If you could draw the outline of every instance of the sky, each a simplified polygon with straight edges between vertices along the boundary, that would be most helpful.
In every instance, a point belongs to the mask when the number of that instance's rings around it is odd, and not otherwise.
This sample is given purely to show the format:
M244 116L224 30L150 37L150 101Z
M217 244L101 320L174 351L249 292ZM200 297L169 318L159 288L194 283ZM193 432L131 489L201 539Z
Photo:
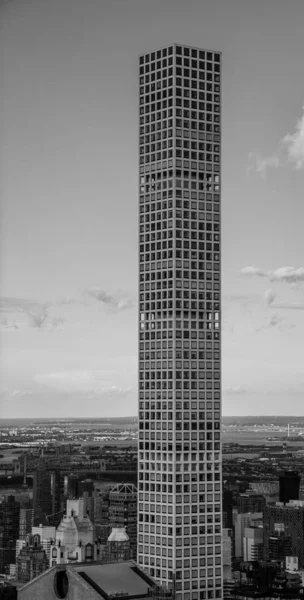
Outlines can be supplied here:
M138 108L137 55L175 43L219 50L223 53L222 200L222 327L223 415L269 414L304 415L304 133L303 0L81 0L0 0L0 166L1 236L0 283L1 294L0 337L0 417L128 416L137 414L137 176Z

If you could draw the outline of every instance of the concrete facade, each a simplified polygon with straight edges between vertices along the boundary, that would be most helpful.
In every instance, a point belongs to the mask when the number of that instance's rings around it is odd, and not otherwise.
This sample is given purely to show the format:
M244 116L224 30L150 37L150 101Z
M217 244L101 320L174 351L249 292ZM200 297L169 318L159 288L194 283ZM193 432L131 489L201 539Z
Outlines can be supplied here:
M222 598L222 566L221 405L221 261L220 257L221 133L221 53L209 50L173 44L174 45L141 55L139 59L139 446L138 471L138 562L160 585L170 588L175 584L176 600L196 600L207 597L211 588L215 598Z
M59 596L55 593L55 584L56 568L51 568L39 577L32 581L18 591L18 600L58 600ZM68 571L69 589L66 600L93 600L100 600L100 594L93 589L88 583L84 581L76 571Z
M148 598L159 598L172 600L172 596L168 597L155 587L155 582L132 561L123 561L121 562L106 562L102 564L93 563L89 565L85 564L55 566L21 588L18 593L18 600L55 600L59 598L67 600L99 600L103 598L112 598L118 596L123 600L130 598L137 598L141 600Z

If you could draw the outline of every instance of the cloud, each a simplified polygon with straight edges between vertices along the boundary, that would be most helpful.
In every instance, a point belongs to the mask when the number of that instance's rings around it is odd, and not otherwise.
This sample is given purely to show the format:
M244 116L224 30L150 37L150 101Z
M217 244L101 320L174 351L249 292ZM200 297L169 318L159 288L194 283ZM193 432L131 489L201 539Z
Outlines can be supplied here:
M296 170L300 170L304 169L304 106L303 109L303 113L295 125L293 134L287 133L282 139L274 153L268 156L264 157L257 153L249 153L250 166L250 170L254 169L263 176L265 176L267 171L272 168L276 169L290 165Z
M256 328L255 331L258 332L265 330L271 329L276 327L281 324L283 319L276 314L273 314L269 320L268 319L267 323L261 326Z
M223 394L226 395L242 395L250 393L250 388L244 385L231 385L233 386L229 386L223 387Z
M234 294L224 294L223 298L224 302L224 308L228 308L229 306L235 304L240 305L244 308L247 308L254 304L259 304L260 300L260 295L256 293L252 293L244 294L232 293Z
M271 318L268 324L268 328L270 328L275 327L281 323L283 319L277 315L275 313Z
M275 299L275 293L271 290L266 290L264 296L265 301L268 306L272 306L273 303Z
M274 308L278 309L295 310L304 310L304 303L290 302L280 302L275 305Z
M285 301L275 302L276 296L276 294L271 290L267 290L264 295L264 298L267 305L272 308L278 310L304 310L304 303L293 302Z
M70 307L77 306L75 307L81 306L85 306L86 304L85 300L83 298L79 297L74 298L70 296L66 297L60 297L50 305L55 306L72 306Z
M49 373L37 374L34 379L36 383L40 383L64 393L90 393L103 395L107 394L114 395L119 395L126 394L132 391L132 387L128 385L123 385L119 386L115 382L116 373L109 370L100 371L82 370L75 370L71 371L65 371Z
M242 268L240 272L242 276L252 276L265 277L268 275L262 271L259 267L252 266L248 266L243 268Z
M54 317L51 313L52 306L49 302L44 304L28 299L20 298L2 297L0 300L0 311L3 315L3 316L0 322L0 328L8 330L21 330L27 327L42 330L40 329L56 330L65 321L59 316ZM11 320L11 315L14 315L14 320ZM22 315L26 318L22 320Z
M286 267L281 267L269 272L269 279L272 281L281 281L289 283L293 283L304 282L304 267L297 268L288 266L284 266Z
M14 390L13 390L11 394L14 397L24 397L31 396L33 392L31 391L33 390L26 389L22 390L18 389Z
M282 331L293 329L295 326L294 324L288 323L284 320L284 318L276 314L273 314L267 323L255 329L257 330L254 331L258 332L262 331L276 328ZM279 308L281 307L273 306L273 308Z
M240 269L240 274L244 276L257 277L267 277L270 281L285 282L291 284L296 284L304 282L304 267L296 268L292 266L286 266L280 267L272 271L265 272L261 268L253 266L247 266Z
M284 137L282 142L286 149L288 157L288 162L294 165L296 169L302 169L304 166L304 106L303 109L303 115L298 121L295 127L295 130L293 134L288 134Z
M263 157L257 153L249 153L249 160L251 164L249 171L250 171L254 168L255 171L265 177L267 169L272 168L277 168L280 166L280 162L279 157L275 155L273 156Z
M119 291L112 295L100 288L93 288L85 291L86 295L96 300L109 309L114 312L119 312L128 309L132 309L134 306L134 301L126 294L120 291Z
M0 331L5 331L3 330L10 331L15 331L19 329L20 328L16 325L15 321L10 321L6 318L8 317L3 317L0 321Z
M26 312L36 307L40 307L42 306L38 303L28 299L21 298L5 297L0 297L0 312Z
M45 307L41 309L33 312L27 312L29 321L29 325L34 328L39 329L57 330L64 322L64 319L61 317L54 317L50 315Z
M28 312L29 322L32 327L40 329L45 325L48 316L46 311L47 310L43 309L41 311L35 312Z

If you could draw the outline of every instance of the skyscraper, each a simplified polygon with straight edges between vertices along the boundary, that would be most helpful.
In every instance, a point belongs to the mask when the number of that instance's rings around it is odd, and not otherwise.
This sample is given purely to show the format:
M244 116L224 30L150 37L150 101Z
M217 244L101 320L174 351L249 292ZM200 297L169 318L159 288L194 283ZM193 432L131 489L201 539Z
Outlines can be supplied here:
M299 500L300 488L301 477L297 471L286 471L279 476L279 500L285 504L293 500Z
M138 563L162 585L175 588L177 600L193 600L222 597L221 530L221 424L220 243L221 53L185 46L174 45L139 57L139 275L139 432Z

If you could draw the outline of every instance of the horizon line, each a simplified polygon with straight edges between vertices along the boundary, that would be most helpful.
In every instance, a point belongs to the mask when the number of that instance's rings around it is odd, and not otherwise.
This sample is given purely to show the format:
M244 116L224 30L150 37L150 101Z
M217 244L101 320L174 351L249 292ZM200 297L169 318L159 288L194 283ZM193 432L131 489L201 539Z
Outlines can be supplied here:
M24 417L0 417L0 421L11 420L63 420L93 419L97 420L104 419L108 420L113 419L138 419L138 415L133 415L111 416L109 417L95 416L64 416L36 417L32 416ZM275 414L277 415L269 414L249 414L247 415L241 414L239 415L221 415L222 418L246 418L250 417L254 418L259 417L271 417L275 418L287 417L285 418L303 417L304 419L304 414Z

